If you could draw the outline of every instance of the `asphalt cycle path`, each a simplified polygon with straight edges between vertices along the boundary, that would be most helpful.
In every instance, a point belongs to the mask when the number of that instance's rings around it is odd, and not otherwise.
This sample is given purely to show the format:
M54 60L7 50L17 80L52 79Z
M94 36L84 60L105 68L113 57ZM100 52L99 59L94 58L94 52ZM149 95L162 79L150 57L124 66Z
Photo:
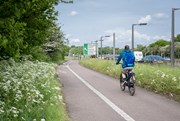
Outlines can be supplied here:
M65 101L69 115L72 121L180 121L180 104L163 96L149 92L144 89L136 87L136 92L134 96L130 96L127 88L123 93L120 88L119 84L119 80L110 77L92 70L86 68L82 66L76 61L69 61L62 65L58 66L57 73L61 82L63 87L62 89Z

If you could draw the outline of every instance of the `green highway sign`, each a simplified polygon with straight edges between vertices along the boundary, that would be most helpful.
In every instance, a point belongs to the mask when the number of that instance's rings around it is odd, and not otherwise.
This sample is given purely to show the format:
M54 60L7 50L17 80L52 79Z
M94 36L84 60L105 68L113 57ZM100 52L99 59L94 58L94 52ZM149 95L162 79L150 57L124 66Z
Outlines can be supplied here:
M84 44L83 53L86 57L88 54L88 44Z
M91 55L96 55L96 43L85 43L84 46L83 50L83 54L86 56Z

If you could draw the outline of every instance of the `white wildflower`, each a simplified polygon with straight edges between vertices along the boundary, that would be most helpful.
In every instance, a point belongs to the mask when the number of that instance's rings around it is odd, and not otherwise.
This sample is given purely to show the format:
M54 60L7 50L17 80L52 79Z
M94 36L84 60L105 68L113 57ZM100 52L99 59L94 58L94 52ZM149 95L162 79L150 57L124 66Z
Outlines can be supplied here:
M58 97L56 96L53 97L56 99L58 99Z
M62 101L63 97L59 95L59 97L58 95L60 101L61 99Z
M60 91L61 89L62 88L56 87L54 87L54 89Z
M170 93L170 96L173 97L173 95L174 94Z
M172 80L175 81L177 80L176 77L173 77Z
M44 95L43 94L39 94L39 96L42 100L44 97Z
M166 75L163 73L161 77L164 78Z
M166 78L169 78L169 75L166 75Z
M151 83L152 84L156 83L155 82L154 78Z
M23 117L20 118L23 120L25 120L25 118Z
M45 119L41 119L41 121L45 121Z
M38 101L34 99L32 101L35 103L39 102Z
M4 110L0 108L0 114L4 113Z

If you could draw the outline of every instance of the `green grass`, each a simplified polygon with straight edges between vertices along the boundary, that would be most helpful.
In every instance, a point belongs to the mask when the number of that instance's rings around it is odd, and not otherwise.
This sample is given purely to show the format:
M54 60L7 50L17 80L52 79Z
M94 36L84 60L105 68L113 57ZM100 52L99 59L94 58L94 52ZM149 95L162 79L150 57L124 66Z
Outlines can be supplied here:
M144 64L136 63L134 70L135 72L136 81L136 85L147 89L152 91L156 93L162 94L179 102L180 102L180 68L175 67L175 68L166 65L160 64L154 64L156 65L148 64ZM115 65L115 61L106 60L90 59L82 59L80 63L85 66L89 68L93 69L100 72L111 76L117 78L119 78L119 75L121 71L121 69L120 65Z
M57 100L55 100L45 106L45 114L44 114L46 118L46 121L69 121L69 118L67 113L65 104L62 99L58 99L59 98L63 98L61 96L59 97L57 97Z

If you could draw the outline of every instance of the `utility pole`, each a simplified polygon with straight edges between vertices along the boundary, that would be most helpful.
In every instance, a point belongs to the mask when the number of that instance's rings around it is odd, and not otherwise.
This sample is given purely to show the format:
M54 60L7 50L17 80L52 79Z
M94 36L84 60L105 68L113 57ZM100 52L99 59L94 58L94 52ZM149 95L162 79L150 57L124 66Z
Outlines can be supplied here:
M113 33L113 60L115 60L115 33Z
M173 67L175 62L174 57L174 22L175 24L174 20L175 22L174 16L175 18L175 10L180 10L180 8L172 8L172 24L171 37L171 46L170 51L171 49L170 53L171 57L171 64Z
M102 45L103 37L111 37L109 36L101 36L100 40L101 42L101 60L102 58Z
M101 60L102 58L102 43L103 39L102 41L102 35L100 39L101 43Z
M140 25L147 25L147 23L141 23L137 24L132 24L132 50L134 53L134 26L138 25L142 26Z
M97 44L98 40L95 41L96 47L96 58L98 58L98 45Z

